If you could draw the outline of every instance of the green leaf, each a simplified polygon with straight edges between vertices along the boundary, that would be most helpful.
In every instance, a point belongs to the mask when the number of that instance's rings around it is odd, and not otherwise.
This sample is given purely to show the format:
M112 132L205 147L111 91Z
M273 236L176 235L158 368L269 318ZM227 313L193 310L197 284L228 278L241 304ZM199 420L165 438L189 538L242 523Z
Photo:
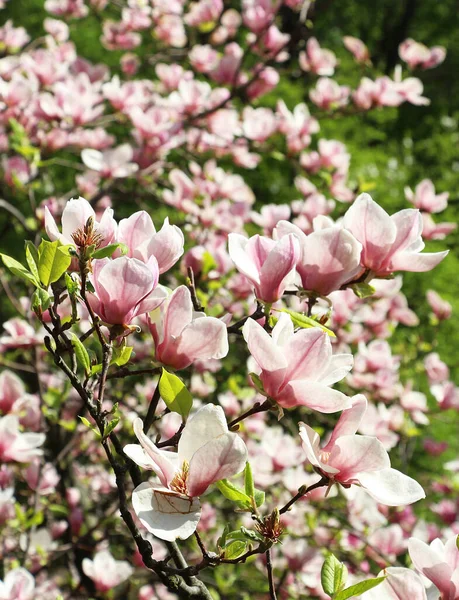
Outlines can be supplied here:
M456 538L456 546L459 551L459 534Z
M159 383L159 391L162 398L170 410L179 414L185 419L188 415L192 406L193 400L192 396L180 378L174 374L170 373L163 368Z
M258 374L252 372L250 373L249 374L249 378L250 377L254 386L259 393L266 396L266 392L264 390L262 381Z
M80 340L76 334L72 333L71 342L74 349L78 364L82 366L86 375L88 375L91 371L91 367L89 355L84 345Z
M220 537L218 538L217 543L217 547L222 548L226 547L226 540L228 535L230 531L230 527L229 523L227 523L224 528Z
M346 600L349 598L360 595L369 590L377 586L384 581L387 577L379 577L360 582L348 588L343 590L334 596L334 600Z
M240 530L241 534L242 535L246 538L248 538L251 540L260 542L264 541L264 537L255 531L246 528L243 526L241 526Z
M225 559L229 559L231 560L236 559L243 555L246 551L247 547L247 542L240 540L235 540L228 545L225 549L224 555Z
M79 418L84 425L91 430L95 434L98 439L101 439L102 436L101 436L100 432L96 427L92 426L92 425L88 419L84 417L79 415Z
M30 283L36 287L41 287L39 282L30 271L27 270L23 265L13 258L9 256L4 254L0 254L4 265L10 271L15 275L19 277L28 283Z
M72 296L76 294L78 292L79 288L79 284L67 273L65 273L65 283L68 293Z
M104 247L97 250L92 254L91 258L96 259L110 258L113 255L115 251L119 249L121 245L120 243L113 243L115 244L110 244Z
M37 288L32 295L31 302L31 306L33 311L37 313L41 313L45 311L49 308L51 301L51 297L49 293L45 290L41 288Z
M120 416L114 416L106 425L104 429L104 439L108 437L116 427L120 420Z
M331 337L336 337L335 333L331 330L320 323L314 319L303 314L286 308L280 309L272 309L280 312L284 312L289 314L295 327L308 328L314 327L318 327L326 333Z
M252 470L249 462L247 460L244 472L244 479L245 493L251 498L253 498L255 493L255 489Z
M32 274L33 274L37 281L39 280L38 267L37 268L38 262L38 250L32 242L27 240L25 243L25 251L27 263Z
M321 581L324 592L333 597L336 594L341 591L345 584L347 579L347 567L342 563L331 553L329 553L321 569Z
M265 492L264 492L260 490L255 490L254 495L254 497L255 503L258 508L262 506L264 504L265 500Z
M353 291L356 296L362 299L372 296L375 292L375 288L367 283L362 282L360 283L356 283L349 286Z
M68 251L68 247L59 245L59 241L51 242L44 240L42 240L38 249L38 269L40 280L44 286L48 287L52 283L57 281L67 270L71 262L71 258Z
M227 479L223 479L216 483L217 487L224 497L231 501L236 503L240 507L246 509L251 509L251 498L242 490L231 483Z
M111 364L114 364L118 366L123 366L129 361L134 347L124 346L122 347L118 347L114 349L114 354L112 359Z

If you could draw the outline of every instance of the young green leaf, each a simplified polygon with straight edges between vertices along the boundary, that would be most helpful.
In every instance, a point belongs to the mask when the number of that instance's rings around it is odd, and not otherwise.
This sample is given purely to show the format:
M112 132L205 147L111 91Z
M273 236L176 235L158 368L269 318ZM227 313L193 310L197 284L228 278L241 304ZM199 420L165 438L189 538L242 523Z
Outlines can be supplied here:
M36 287L41 287L38 279L20 263L16 260L9 256L4 254L0 254L2 259L3 263L7 269L20 278L28 283L30 283Z
M32 274L33 274L37 281L39 280L38 266L38 251L34 244L30 241L25 241L25 251L27 263Z
M31 302L31 306L33 311L37 313L41 313L45 311L49 308L51 301L51 297L49 293L45 290L41 288L37 288L32 295Z
M331 337L336 337L335 333L314 319L303 314L286 308L280 309L273 309L279 312L284 312L289 314L295 327L305 328L318 327L326 333Z
M71 258L68 251L68 247L59 246L59 241L49 242L43 239L38 249L38 269L40 280L44 286L48 287L52 283L57 281L67 270L71 262Z
M348 588L343 590L333 597L333 600L346 600L353 597L358 596L371 589L377 586L384 581L387 577L381 577L375 578L360 582Z
M225 559L233 560L238 558L243 555L246 551L247 547L247 542L240 540L235 540L228 545L225 549L224 555Z
M170 373L163 368L159 384L159 391L162 398L170 410L179 414L184 418L187 417L192 407L193 399L182 380L174 374Z
M357 297L363 299L370 297L375 293L375 288L367 283L362 282L360 283L356 283L349 286Z
M114 252L120 248L121 244L117 243L113 243L115 244L110 244L97 250L93 252L91 258L96 259L100 259L107 258L111 257L114 253Z
M251 500L249 496L242 490L231 483L227 479L223 479L216 483L217 487L224 497L231 501L236 503L240 508L247 509L251 509Z
M329 553L321 569L321 581L324 592L333 597L344 587L347 579L347 567L342 563L331 553Z
M255 489L252 471L251 467L249 462L247 460L246 466L244 472L244 479L245 493L251 498L253 498L255 493Z
M76 334L72 333L71 336L71 342L74 349L78 364L82 366L86 375L90 374L91 367L89 355L84 345L80 340Z

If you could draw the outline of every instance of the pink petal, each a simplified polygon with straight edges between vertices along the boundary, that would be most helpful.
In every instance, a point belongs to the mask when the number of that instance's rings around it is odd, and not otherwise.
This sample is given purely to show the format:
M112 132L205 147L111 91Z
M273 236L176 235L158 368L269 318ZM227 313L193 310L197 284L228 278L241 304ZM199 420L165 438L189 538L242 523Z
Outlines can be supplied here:
M238 271L247 277L253 284L259 284L260 280L259 270L252 257L247 253L247 247L249 240L240 234L230 233L228 237L228 252Z
M70 199L67 203L62 214L61 223L62 221L62 233L66 239L70 240L72 239L71 235L77 230L85 226L89 218L92 217L95 219L95 213L88 201L81 197L77 199Z
M337 439L342 436L353 435L357 432L367 408L367 400L363 394L359 394L351 398L352 406L343 411L334 429L331 437L324 450L325 451L331 450Z
M393 271L403 270L413 272L424 272L432 270L435 267L446 257L449 252L449 250L441 252L430 253L401 252L394 257L391 262L391 266Z
M450 597L450 593L452 573L452 569L445 561L444 556L441 555L422 541L415 538L410 538L408 542L408 549L410 557L416 569L433 582L438 589L446 598Z
M126 219L122 219L118 226L118 230L117 241L126 244L129 249L128 256L138 258L144 262L149 257L138 252L138 248L143 244L148 242L155 233L155 228L151 218L146 211L138 211Z
M382 469L386 469L390 467L390 462L388 454L381 442L375 437L360 435L346 435L338 438L332 448L329 460L329 464L336 468L340 471L339 481L345 483L360 476L370 472L376 471L380 473Z
M294 334L285 344L284 351L288 361L288 367L284 377L286 381L306 379L315 380L320 377L320 373L329 362L331 357L331 344L327 334L318 328L312 328L308 329L303 329Z
M421 486L415 480L400 472L391 468L385 468L380 471L368 472L358 474L358 479L360 483L375 500L388 506L401 506L413 503L421 499L425 498L425 493Z
M304 406L325 413L333 413L343 410L351 405L351 399L341 392L332 389L319 383L308 380L298 380L290 382L285 386L280 395L276 397L276 401L284 408L290 408L298 406Z
M243 470L247 460L247 449L244 442L236 433L228 432L212 440L195 452L190 462L190 466L187 484L188 494L193 497L202 495L211 484L222 479L231 477Z
M158 261L159 271L162 274L171 268L178 260L182 255L184 251L184 237L182 232L177 226L168 224L170 223L167 217L160 231L153 236L148 247L148 253L154 255Z
M195 320L184 329L180 337L177 347L177 354L186 356L190 360L190 364L196 360L218 359L225 357L229 351L227 328L225 324L218 319L211 317L202 317Z
M195 452L210 441L219 436L228 432L227 422L222 407L208 404L200 408L193 417L189 420L184 429L178 445L178 460L180 465L185 461L190 462Z
M262 298L265 302L274 302L282 296L286 284L285 280L290 274L294 268L300 256L299 242L295 235L290 234L280 239L269 253L261 268L260 275L260 287Z
M171 295L165 307L165 312L163 328L163 340L171 337L177 338L188 324L192 322L193 308L190 292L186 286L179 286Z

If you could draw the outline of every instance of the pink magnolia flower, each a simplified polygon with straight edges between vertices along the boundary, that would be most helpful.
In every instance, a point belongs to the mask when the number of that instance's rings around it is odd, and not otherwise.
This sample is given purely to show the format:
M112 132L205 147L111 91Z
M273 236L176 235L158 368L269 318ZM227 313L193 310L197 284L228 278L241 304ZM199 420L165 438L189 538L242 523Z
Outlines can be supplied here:
M390 459L383 445L377 438L355 434L366 413L367 402L363 394L352 397L352 406L343 411L328 443L321 450L319 436L310 426L300 423L300 435L307 458L314 468L332 483L338 483L346 487L358 485L365 489L377 502L390 506L399 506L413 503L425 497L422 487L413 479L390 467Z
M360 39L350 36L344 36L343 41L344 45L349 52L351 52L357 62L362 63L369 63L370 59L369 51L367 47Z
M81 197L77 198L71 199L67 202L61 217L62 233L60 233L53 216L47 207L45 207L45 229L51 241L59 240L63 245L74 244L72 236L77 230L84 228L90 216L95 220L96 215L94 210L88 201ZM100 222L95 221L94 228L96 232L102 236L101 246L106 246L114 241L116 230L116 223L113 217L113 210L107 207L102 216Z
M207 316L203 313L194 311L190 292L186 286L180 286L168 297L157 312L151 316L149 325L155 344L155 361L175 369L181 369L185 368L197 360L220 359L227 355L229 347L226 326L224 322L216 318Z
M261 207L260 213L253 211L249 214L253 222L260 227L262 227L265 235L271 235L273 230L278 222L283 219L288 220L292 211L289 206L285 204L280 205L278 204L266 204Z
M277 242L265 237L256 235L249 239L239 234L231 233L228 238L228 252L238 271L248 278L255 288L257 298L267 303L273 303L281 297L290 281L294 269L299 257L299 244L297 238L293 235L287 235Z
M359 196L345 214L342 223L344 228L348 229L363 246L361 261L362 266L372 271L376 276L380 276L401 270L418 272L429 271L445 258L449 251L421 254L424 244L421 237L422 229L422 219L419 211L412 209L404 209L391 216L371 198L369 194L364 193Z
M430 384L443 382L449 378L449 369L445 362L441 361L439 354L434 352L427 355L424 360L424 365Z
M157 288L159 273L156 259L152 256L146 264L134 258L124 256L113 260L105 259L93 261L93 272L91 278L95 292L88 294L88 299L94 311L106 324L121 325L127 328L134 318L155 309L164 301L165 293L161 288Z
M430 545L427 544L413 537L409 539L408 546L409 555L416 569L431 581L437 588L440 594L441 600L457 600L459 597L459 551L457 544L456 535L444 543L438 538L434 539Z
M160 274L164 273L172 267L182 255L184 250L184 237L182 232L177 226L168 224L170 219L166 218L161 229L157 233L151 218L147 212L143 211L138 211L126 219L121 220L118 227L117 241L125 244L129 247L128 256L147 263L152 255L156 258Z
M440 320L445 320L450 318L452 311L452 305L447 301L440 297L438 293L433 290L428 290L426 294L427 301L436 317Z
M435 223L430 214L423 212L421 214L423 222L423 229L422 233L424 239L431 240L443 240L448 235L457 229L457 223L451 222L447 222Z
M4 580L0 582L0 600L34 600L35 596L35 580L32 574L21 566L12 570L7 573Z
M374 588L361 595L362 600L406 600L410 598L414 600L427 600L427 597L424 585L420 576L412 570L401 567L389 567L379 573L377 577L387 577L384 581Z
M306 47L306 51L301 52L299 56L299 64L302 70L322 76L332 76L337 63L335 54L329 50L321 48L316 38L313 37L308 40Z
M413 69L417 67L424 69L434 68L444 61L446 56L446 51L444 47L436 46L429 49L428 47L410 38L408 38L399 45L399 55L402 60L407 63L409 67Z
M115 560L108 550L103 550L96 553L93 559L84 558L82 562L82 569L86 576L93 580L97 591L104 592L108 591L130 578L134 570L128 562Z
M142 468L155 471L161 483L143 483L134 490L132 498L134 510L145 528L159 538L165 540L185 539L192 535L196 528L201 515L200 497L212 483L239 473L244 467L247 460L247 449L241 438L235 433L229 432L222 407L209 404L203 407L187 422L180 439L177 453L161 450L143 433L143 422L139 419L134 420L134 431L140 443L125 445L124 452Z
M295 225L285 221L280 221L276 228L276 234L281 238L286 235L293 234L297 237L300 243L300 257L295 268L301 278L303 288L309 291L313 291L324 296L338 289L344 284L350 281L361 271L360 258L362 246L351 233L336 226L317 230L307 235Z
M39 433L26 432L22 433L19 429L19 420L17 416L13 415L7 415L0 418L0 461L30 462L35 456L39 456L43 453L39 447L45 442L45 434Z
M307 105L304 103L299 104L294 107L293 111L289 111L284 101L280 100L277 104L277 112L279 119L279 130L286 136L288 148L290 152L299 152L311 144L311 136L319 131L319 124L317 120L311 116Z
M283 408L289 408L297 406L305 406L326 413L333 413L350 406L351 400L342 393L328 387L345 377L352 367L353 360L350 354L332 355L332 349L329 337L319 328L303 329L295 333L292 321L287 314L282 312L270 336L254 319L249 318L244 325L243 334L251 354L260 369L260 378L266 395L274 400Z
M311 101L319 107L325 110L336 108L338 108L347 104L350 93L350 88L347 86L341 86L335 81L327 77L321 77L317 82L315 88L312 89L309 94Z
M434 185L430 179L423 179L416 187L414 191L409 187L405 187L405 195L408 201L412 203L416 208L429 213L436 213L441 212L447 208L447 204L449 193L446 192L436 195Z
M81 154L82 160L86 167L100 173L101 177L106 178L124 178L133 175L139 168L138 164L131 162L133 158L133 150L131 145L127 144L123 144L115 148L101 152L93 149L84 149Z
M25 395L25 390L24 385L21 379L11 371L5 370L0 375L0 410L4 413L9 413L12 409L15 403Z

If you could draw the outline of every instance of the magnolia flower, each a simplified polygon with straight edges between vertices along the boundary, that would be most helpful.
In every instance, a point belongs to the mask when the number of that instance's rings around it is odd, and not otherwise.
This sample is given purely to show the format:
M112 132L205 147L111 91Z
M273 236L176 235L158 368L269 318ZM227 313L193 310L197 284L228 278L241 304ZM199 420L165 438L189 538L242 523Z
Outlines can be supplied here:
M267 303L273 303L281 297L290 281L296 263L299 257L299 244L297 238L293 235L287 235L277 242L265 237L256 235L249 239L239 234L231 233L228 238L228 251L230 256L239 272L249 279L254 286L257 298Z
M138 211L126 219L121 220L118 227L117 241L126 244L129 250L127 255L143 262L147 263L151 256L154 256L158 262L159 272L161 274L170 269L177 261L183 253L184 243L184 237L182 232L177 226L168 224L170 219L166 218L160 231L156 232L155 227L151 218L146 211Z
M124 256L113 260L105 259L93 261L93 272L91 278L95 292L86 294L94 312L99 315L105 323L127 327L135 317L153 310L163 302L166 294L162 288L157 288L159 273L156 260L152 255L147 265L134 258Z
M35 581L33 575L24 568L20 567L12 570L7 573L4 580L0 582L0 600L34 600L35 596Z
M300 52L299 59L299 64L302 70L324 76L332 76L337 63L335 54L330 50L321 48L316 38L312 37L308 40L306 47L306 51Z
M351 52L357 62L362 63L370 63L370 57L369 52L367 47L360 39L350 36L344 36L343 41L344 45L349 52Z
M95 221L96 216L94 210L88 201L81 197L74 199L70 199L67 203L61 216L62 233L59 232L55 220L48 208L45 206L45 229L51 241L59 240L64 245L75 244L72 235L85 226L89 218L94 218L94 229L96 233L103 237L100 246L105 246L111 243L114 239L116 231L116 223L113 217L113 210L110 208L106 208L100 222Z
M449 251L434 253L420 253L424 246L421 235L422 231L422 217L418 210L412 209L404 209L391 216L371 198L369 194L363 193L355 201L345 214L342 223L344 228L350 231L363 247L361 258L361 265L370 270L377 276L383 276L393 272L401 270L418 272L429 271L442 261Z
M97 591L102 592L108 591L125 581L132 575L133 569L127 561L116 561L108 550L104 550L96 553L93 560L85 557L82 562L82 569L86 576L93 580Z
M287 314L282 313L272 332L272 338L255 320L249 318L244 325L243 334L251 354L260 368L260 377L265 394L283 407L305 406L326 413L331 413L339 411L350 406L351 400L342 393L328 387L345 377L352 367L353 360L351 354L343 354L332 356L332 349L329 337L319 328L303 329L295 333L291 319Z
M155 342L155 361L175 369L184 369L196 360L219 359L226 356L229 348L227 330L225 323L217 318L207 316L202 312L194 312L190 291L186 286L180 286L170 295L155 314L151 315L149 326Z
M427 600L427 597L424 585L420 576L412 570L401 567L390 567L378 573L378 577L387 577L384 581L374 588L361 595L362 600L406 600L410 598L414 600Z
M427 301L432 310L436 317L440 320L445 320L450 318L452 311L452 305L447 301L442 298L438 293L433 290L428 290L426 293Z
M299 227L286 221L280 221L276 228L276 234L281 238L286 235L293 234L297 237L300 243L300 257L296 266L296 271L300 275L303 288L325 296L338 289L344 284L350 281L361 271L360 262L362 246L350 232L335 226L323 228L306 235Z
M419 209L431 213L436 213L441 212L446 209L449 196L448 192L436 194L434 185L430 179L423 179L416 187L414 191L406 186L404 191L406 199Z
M408 38L399 45L399 55L401 59L407 63L410 68L414 68L419 67L423 69L427 69L436 67L444 61L446 56L446 51L444 47L436 46L429 49L428 47L410 38Z
M377 438L363 435L355 435L367 410L367 402L363 394L352 397L352 406L343 411L328 443L321 449L319 445L320 437L313 429L304 423L300 423L300 435L307 458L313 467L332 483L339 483L344 486L358 485L365 489L377 502L390 506L396 506L410 504L425 497L422 487L413 479L390 467L390 459L383 445Z
M123 178L128 177L138 171L138 164L131 162L133 157L133 148L128 144L124 144L112 149L106 150L102 152L94 149L84 149L81 154L82 160L86 167L100 173L103 178Z
M45 434L28 432L24 433L19 431L19 420L17 416L13 415L7 415L0 418L0 461L4 461L29 462L33 457L42 455L42 450L38 448L45 442Z
M408 549L410 557L416 569L431 581L438 589L441 600L457 600L459 597L459 550L457 546L457 536L449 538L445 544L438 537L429 545L415 538L410 538L408 544Z
M147 530L159 538L165 540L185 539L194 533L201 515L200 497L212 483L239 473L244 467L247 460L247 449L241 438L235 433L229 432L223 410L220 406L209 405L203 407L187 422L180 439L177 453L161 450L143 433L143 422L139 419L134 420L134 431L140 443L127 445L124 449L125 454L141 467L155 472L161 483L143 483L133 490L132 500L135 513Z

